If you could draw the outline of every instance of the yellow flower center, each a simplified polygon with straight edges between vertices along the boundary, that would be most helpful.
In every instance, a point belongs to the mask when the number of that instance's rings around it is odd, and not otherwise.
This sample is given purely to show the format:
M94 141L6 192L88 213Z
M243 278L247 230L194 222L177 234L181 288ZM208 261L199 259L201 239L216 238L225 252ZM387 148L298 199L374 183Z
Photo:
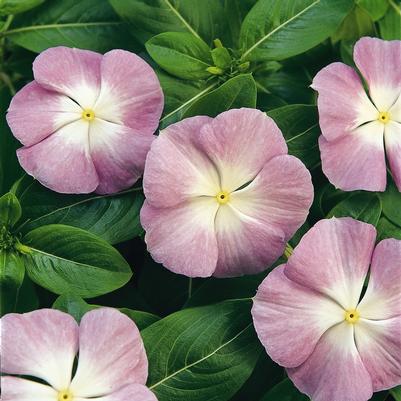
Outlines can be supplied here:
M357 323L357 320L358 322L360 316L359 312L355 309L350 309L352 310L347 310L345 313L345 319L348 323L353 324Z
M216 198L217 202L221 204L225 204L229 201L230 197L229 193L226 191L220 191L216 196Z
M82 118L85 120L90 122L90 121L94 120L95 116L95 114L93 110L91 109L84 109L82 113Z
M73 396L71 392L67 389L59 392L57 401L71 401L73 400Z
M384 124L388 123L390 120L390 113L388 112L379 112L378 119L378 120Z

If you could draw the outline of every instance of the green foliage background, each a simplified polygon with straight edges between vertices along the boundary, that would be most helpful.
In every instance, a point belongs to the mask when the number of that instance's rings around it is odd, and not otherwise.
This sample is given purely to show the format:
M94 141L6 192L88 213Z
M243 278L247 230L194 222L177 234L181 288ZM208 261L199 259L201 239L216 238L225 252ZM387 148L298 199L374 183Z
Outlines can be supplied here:
M142 333L149 359L149 386L161 401L302 401L308 398L298 392L286 377L284 370L271 361L256 338L250 315L251 299L266 274L229 279L190 279L170 272L154 262L146 251L139 219L139 211L144 199L140 183L133 188L115 195L72 196L56 194L22 173L15 156L15 149L19 146L8 129L5 114L12 95L33 78L31 65L38 52L61 45L104 52L117 47L134 51L150 63L157 72L165 94L165 108L160 124L160 129L185 117L202 114L213 116L231 108L256 107L271 116L283 131L290 153L300 158L312 173L315 190L315 199L308 220L290 242L293 247L312 224L325 217L348 216L376 225L380 239L391 237L401 239L401 197L390 177L385 193L343 192L330 185L322 173L317 143L319 129L315 94L309 87L316 72L332 61L341 61L353 66L352 47L362 35L401 40L401 5L399 0L22 0L0 0L0 195L0 276L2 291L1 313L24 312L45 307L52 307L68 312L79 320L86 311L104 305L116 307L135 320ZM401 400L401 392L399 388L373 395L373 401Z

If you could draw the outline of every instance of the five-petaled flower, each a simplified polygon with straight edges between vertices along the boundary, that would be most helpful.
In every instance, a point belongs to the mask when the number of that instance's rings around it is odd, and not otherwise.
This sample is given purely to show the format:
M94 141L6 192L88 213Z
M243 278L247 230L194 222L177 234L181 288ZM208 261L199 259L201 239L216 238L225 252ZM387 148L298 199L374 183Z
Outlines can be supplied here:
M14 96L8 111L7 120L15 137L26 146L17 151L19 162L26 172L54 191L65 193L113 193L131 186L142 174L146 157L158 125L163 106L163 95L156 75L149 65L135 54L121 50L113 50L103 55L91 51L61 47L47 49L37 57L33 65L34 81L25 86Z
M342 63L336 62L322 69L313 80L312 87L319 92L318 101L320 124L322 135L319 139L323 171L333 185L343 190L357 190L384 191L386 187L386 152L393 179L401 192L401 41L388 41L366 37L359 40L354 46L354 61L366 82L369 89L369 97L366 92L360 78L354 69Z
M141 221L146 231L145 239L152 257L174 272L194 277L205 277L210 276L227 277L260 272L265 269L282 254L286 242L304 222L313 198L313 188L309 172L300 160L287 154L287 147L281 132L273 120L259 110L243 108L229 110L214 118L199 116L185 119L166 128L153 143L147 158L144 175L144 189L146 200L141 211Z
M252 312L255 327L259 337L272 359L286 368L289 376L298 388L316 401L365 401L371 398L372 392L391 388L401 384L401 240L385 239L375 247L376 231L372 225L348 218L334 219L319 221L303 238L286 264L274 269L261 284L255 297ZM370 263L370 276L366 292L361 298Z
M148 373L148 361L140 334L133 321L117 310L110 308L102 308L86 313L83 317L79 327L71 315L55 310L43 309L25 314L7 314L1 320L2 340L1 344L2 370L1 384L3 401L20 401L24 400L37 401L157 401L156 397L145 385ZM75 374L72 380L75 356L79 348L79 356ZM29 376L29 379L10 375Z

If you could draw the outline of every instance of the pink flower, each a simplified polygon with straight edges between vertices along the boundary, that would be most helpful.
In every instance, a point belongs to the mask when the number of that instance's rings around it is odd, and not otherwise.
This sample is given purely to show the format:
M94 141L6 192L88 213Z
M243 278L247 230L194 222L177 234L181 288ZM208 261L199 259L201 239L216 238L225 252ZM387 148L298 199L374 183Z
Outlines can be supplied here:
M163 106L163 95L156 75L147 63L133 53L121 50L114 50L103 55L90 51L56 46L43 52L34 60L33 71L35 80L24 87L13 98L8 111L7 120L14 135L25 146L17 151L20 163L27 173L33 176L50 189L64 193L112 193L131 186L142 174L146 156L153 138L153 133L158 125Z
M282 254L286 242L304 222L313 198L313 188L309 172L298 159L287 154L287 147L281 132L273 120L259 110L243 108L229 110L214 118L200 116L189 118L166 128L154 142L148 155L144 175L144 189L146 200L141 211L141 222L146 231L145 239L152 257L172 271L192 277L227 277L260 272L265 269Z
M274 361L287 368L288 375L298 388L316 401L365 401L371 398L373 392L401 385L401 240L385 239L375 247L376 231L372 225L348 218L321 220L303 237L286 264L274 269L261 284L255 297L252 312L255 327L259 338ZM361 298L370 263L370 277L366 293Z
M2 340L1 345L2 373L29 376L45 382L45 384L29 379L11 376L1 376L2 401L82 401L86 400L111 401L157 401L156 397L145 385L148 373L148 363L143 343L136 325L126 316L112 308L101 308L85 314L79 327L71 315L55 310L43 309L25 314L7 314L1 320ZM75 375L72 380L73 364L79 348L79 357Z
M319 140L323 171L333 185L347 191L360 189L374 191L384 191L386 187L386 172L385 149L389 164L395 182L401 192L401 41L387 41L366 37L359 40L354 46L354 61L370 89L368 97L360 78L354 69L342 63L333 63L321 70L313 80L312 87L319 92L318 103L322 135Z

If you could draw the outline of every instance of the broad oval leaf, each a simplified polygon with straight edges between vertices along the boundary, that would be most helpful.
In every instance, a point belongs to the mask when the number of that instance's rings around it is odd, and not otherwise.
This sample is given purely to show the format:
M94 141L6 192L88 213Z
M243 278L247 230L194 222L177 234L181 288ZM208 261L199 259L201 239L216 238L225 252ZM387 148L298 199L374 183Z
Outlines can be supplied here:
M148 385L157 396L159 401L208 401L212 399L216 401L224 401L229 400L248 378L254 368L261 350L261 346L254 331L250 314L251 301L229 301L205 307L187 309L177 312L155 323L143 331L142 335L147 352L150 367Z
M233 108L239 108L243 107L256 108L256 102L257 92L255 82L251 74L243 74L230 79L216 89L200 98L189 107L184 114L183 118L199 115L206 115L212 117L214 117L223 112Z
M376 226L380 218L382 210L382 205L379 197L374 193L364 192L350 195L350 196L339 203L328 213L327 218L334 217L350 217Z
M401 4L392 1L389 2L390 6L386 14L383 18L378 21L380 33L381 38L388 40L401 40L401 25L400 21L401 17Z
M384 216L394 224L401 227L401 192L399 192L397 188L393 182L389 180L387 187L385 192L380 193L380 197L382 202L383 208L383 212Z
M308 168L312 169L320 164L320 157L318 147L318 138L320 134L318 120L317 107L310 105L287 105L270 111L266 114L276 122L283 134L289 149L289 153L301 159Z
M50 47L62 45L87 49L104 52L117 47L122 48L132 48L132 41L124 23L119 18L106 0L51 0L32 10L16 17L10 29L0 34L0 36L6 36L18 45L35 52L40 52Z
M24 260L28 275L36 283L57 294L70 293L89 298L107 293L121 287L128 282L132 275L130 267L118 251L106 242L94 235L79 228L55 224L37 228L29 232L22 238L21 242L24 246Z
M289 379L285 379L279 383L270 390L264 395L260 401L278 401L276 400L285 401L309 401L309 398L305 395L299 392L294 385Z
M393 238L401 240L401 226L398 226L394 224L385 217L384 216L380 218L380 219L377 226L378 236L378 241L380 241L387 238Z
M135 188L119 193L111 195L100 195L96 194L84 195L64 195L56 193L47 189L29 177L25 177L12 188L20 199L23 211L23 220L22 231L25 233L35 228L50 224L60 224L69 225L86 230L112 244L120 243L139 235L143 232L139 218L139 214L144 198L140 188Z
M240 36L240 46L242 50L242 59L254 61L263 60L280 60L300 54L317 45L331 35L337 28L354 5L352 0L260 0L250 11L242 24Z
M27 11L42 4L46 0L0 0L0 16L13 15Z
M227 23L223 7L220 0L128 0L109 0L116 12L126 21L130 23L132 33L142 44L155 35L164 32L186 32L196 37L201 38L210 44L214 38L224 39L227 35Z
M185 79L203 79L209 77L210 73L206 70L213 62L208 45L201 39L189 33L179 32L167 32L158 35L150 39L145 45L148 52L155 62L166 71L175 76Z
M52 308L68 313L74 317L78 323L79 323L85 313L98 308L104 307L100 305L94 305L86 303L81 297L71 294L65 294L60 296L59 296L53 304ZM138 311L126 308L116 308L133 320L139 329L142 330L161 319L157 316L148 312Z
M386 0L356 0L356 4L357 3L359 7L363 8L371 17L373 21L376 21L380 19L385 15L387 10L388 10L390 1Z

